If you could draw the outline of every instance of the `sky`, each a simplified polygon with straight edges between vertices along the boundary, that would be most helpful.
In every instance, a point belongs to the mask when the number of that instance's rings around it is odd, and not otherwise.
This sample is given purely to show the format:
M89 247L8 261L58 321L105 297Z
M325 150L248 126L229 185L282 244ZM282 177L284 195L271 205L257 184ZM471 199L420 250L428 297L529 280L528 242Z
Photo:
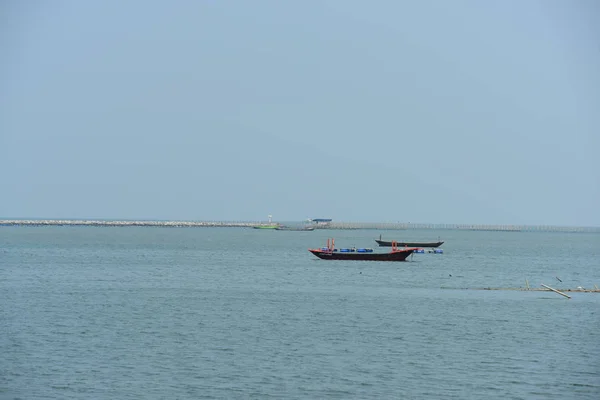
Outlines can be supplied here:
M0 5L0 218L66 218L261 221L271 214L276 221L295 221L311 218L332 218L336 221L600 226L600 4L594 0L420 1L281 1L277 0L233 1L77 1L5 0Z

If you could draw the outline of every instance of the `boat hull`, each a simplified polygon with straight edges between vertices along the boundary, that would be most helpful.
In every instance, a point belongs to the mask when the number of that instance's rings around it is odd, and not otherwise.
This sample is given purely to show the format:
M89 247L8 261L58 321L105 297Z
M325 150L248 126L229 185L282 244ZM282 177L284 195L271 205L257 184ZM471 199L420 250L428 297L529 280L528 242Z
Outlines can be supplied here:
M394 251L387 253L370 253L348 252L343 252L315 249L309 249L309 251L320 259L329 260L366 261L405 261L410 254L412 254L415 249L403 249Z
M397 247L428 247L433 248L441 246L444 242L442 241L440 242L396 242ZM378 240L376 238L375 242L376 241L380 247L392 247L392 241L388 241Z
M278 225L260 225L256 226L253 226L254 229L277 229L278 227Z
M281 227L277 227L276 230L285 231L314 231L315 228L313 227L299 228Z

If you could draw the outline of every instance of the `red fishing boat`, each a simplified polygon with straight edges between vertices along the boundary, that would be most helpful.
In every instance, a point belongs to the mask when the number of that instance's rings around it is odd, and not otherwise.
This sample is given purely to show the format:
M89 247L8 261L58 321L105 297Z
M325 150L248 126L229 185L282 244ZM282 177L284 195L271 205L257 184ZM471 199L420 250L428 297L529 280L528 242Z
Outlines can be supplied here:
M334 239L328 239L327 243L327 247L316 249L308 249L311 253L320 258L326 260L343 260L366 261L405 261L408 256L414 252L417 248L409 248L407 247L399 248L394 241L391 252L381 253L373 252L373 249L361 248L344 248L336 249Z

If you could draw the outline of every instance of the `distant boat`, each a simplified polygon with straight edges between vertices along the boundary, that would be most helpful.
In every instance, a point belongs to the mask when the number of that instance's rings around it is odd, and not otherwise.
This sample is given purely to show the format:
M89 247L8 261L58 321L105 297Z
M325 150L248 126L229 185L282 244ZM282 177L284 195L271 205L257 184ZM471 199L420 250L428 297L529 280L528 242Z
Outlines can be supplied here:
M316 229L313 227L308 227L310 226L302 227L293 227L283 226L279 226L275 228L276 230L285 231L313 231Z
M272 223L272 215L268 215L268 223L266 224L262 224L253 226L254 229L277 229L281 225L277 223Z
M375 253L372 249L362 248L345 248L337 249L335 248L333 239L327 241L327 247L316 249L309 249L309 251L320 259L329 260L376 261L405 261L408 256L414 252L415 248L398 248L394 243L391 252L381 253Z
M410 242L390 241L385 241L381 240L381 235L379 240L375 239L380 247L392 247L393 242L396 242L397 247L424 247L435 248L441 246L445 241L431 242Z

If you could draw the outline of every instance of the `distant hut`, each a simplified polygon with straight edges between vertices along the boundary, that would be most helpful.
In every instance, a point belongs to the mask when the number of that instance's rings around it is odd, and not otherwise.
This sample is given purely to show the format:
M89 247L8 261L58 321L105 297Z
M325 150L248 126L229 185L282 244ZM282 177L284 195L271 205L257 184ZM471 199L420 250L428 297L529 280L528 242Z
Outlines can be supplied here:
M325 227L329 226L332 220L333 219L323 218L315 218L310 220L316 227Z

